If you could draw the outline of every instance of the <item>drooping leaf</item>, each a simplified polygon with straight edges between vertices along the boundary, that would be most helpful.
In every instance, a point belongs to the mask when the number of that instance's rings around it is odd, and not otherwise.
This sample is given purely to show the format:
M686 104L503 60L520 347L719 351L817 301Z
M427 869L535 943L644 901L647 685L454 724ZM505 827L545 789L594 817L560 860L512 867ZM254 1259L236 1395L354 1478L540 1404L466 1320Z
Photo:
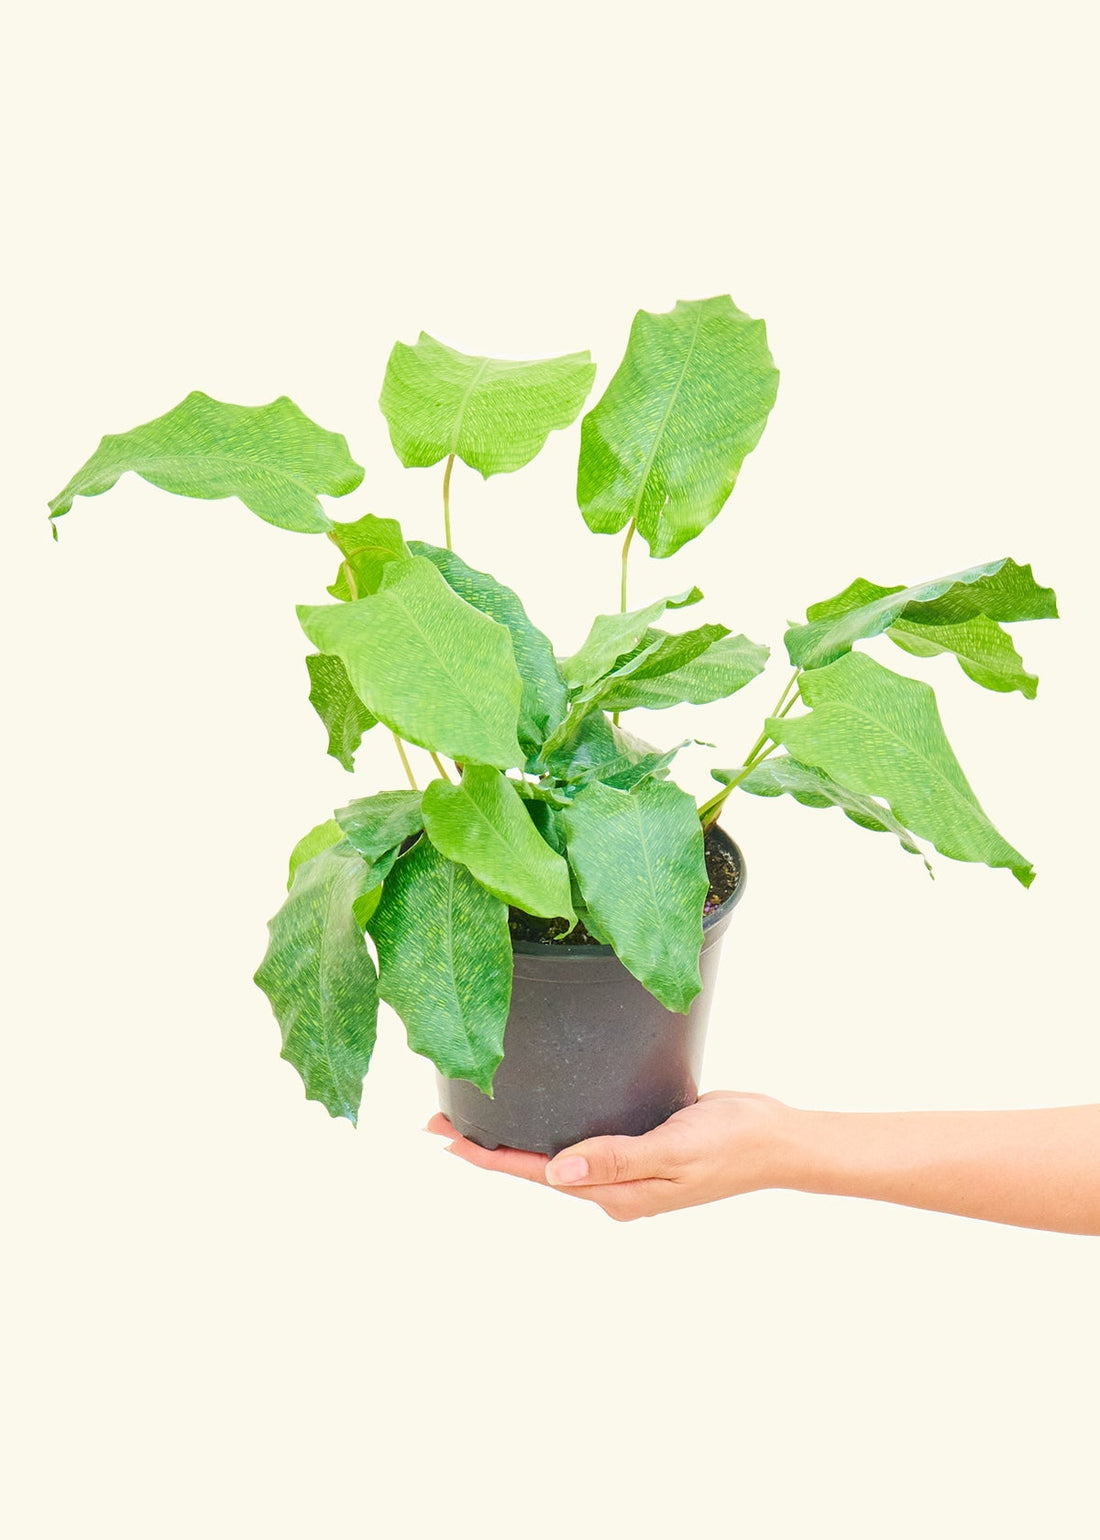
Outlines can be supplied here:
M803 764L821 769L829 778L859 793L884 799L899 822L951 858L1009 868L1025 887L1035 876L1030 863L1001 837L982 809L946 739L931 686L891 672L863 653L850 652L829 666L804 673L799 683L803 701L812 708L809 714L768 720L765 729Z
M343 835L365 860L373 864L379 862L388 852L397 848L410 836L420 831L424 827L421 805L421 793L410 789L384 792L354 800L345 807L335 810L335 819Z
M1055 593L1036 584L1029 565L1019 566L1010 559L1004 558L906 588L885 588L858 578L838 595L809 607L807 623L789 628L784 638L792 664L808 669L823 668L848 652L856 641L879 635L901 619L921 625L956 625L982 615L995 622L1057 617Z
M380 400L395 451L406 467L429 467L452 453L484 476L517 470L535 457L551 431L572 424L590 390L596 372L588 351L530 362L462 354L422 332L414 346L396 342L388 362Z
M549 638L530 621L519 598L512 590L489 575L471 568L453 552L418 540L409 544L412 553L425 557L435 565L451 588L465 601L508 628L522 681L519 729L520 742L532 749L540 745L565 716L567 692Z
M612 724L600 709L588 706L574 719L570 717L571 730L543 752L547 772L557 780L565 782L581 779L595 766L614 758L620 752L612 732Z
M561 816L567 835L569 858L587 908L627 969L670 1010L684 1013L701 987L699 960L702 943L702 912L709 885L704 856L703 832L694 800L672 782L648 778L626 793L594 781L584 786Z
M967 676L984 687L999 692L1019 691L1028 699L1035 699L1039 678L1027 672L1010 636L995 622L982 614L957 624L920 625L907 619L898 620L884 633L906 652L919 657L931 657L945 652L954 654Z
M676 660L677 650L659 642L606 677L595 689L595 699L605 711L620 711L636 707L663 709L684 703L702 704L729 697L764 671L769 655L769 647L754 643L743 635L730 635L723 626L712 626L684 634L687 638L699 637L701 633L716 632L720 634L693 656L689 654L679 666L663 666ZM681 638L667 637L669 644Z
M315 826L295 845L290 855L287 885L288 891L292 885L295 873L299 865L310 859L321 851L344 840L344 832L334 819L329 819Z
M94 454L50 503L52 520L68 512L76 495L95 496L109 490L126 471L133 471L163 490L202 499L238 498L257 515L278 527L301 532L323 532L332 526L316 495L341 496L356 489L365 472L351 457L344 436L321 429L285 396L258 408L223 403L197 391L167 413L124 434L105 436Z
M297 867L286 902L269 924L270 942L254 980L269 998L283 1034L282 1057L295 1067L303 1079L307 1098L320 1101L331 1114L357 1122L363 1078L367 1071L376 1038L377 984L374 968L352 908L356 900L376 882L368 867L350 846L343 843L323 849Z
M923 854L906 828L894 817L889 808L867 796L840 785L822 771L803 764L787 755L764 759L740 785L740 789L757 796L772 797L787 793L801 804L816 808L835 806L841 808L849 819L869 831L894 833L905 851L918 855ZM739 771L716 771L712 772L716 779L729 782ZM925 860L926 869L932 874L931 865Z
M444 1076L469 1080L491 1096L493 1076L503 1054L503 1039L511 993L512 955L506 905L478 883L466 868L448 860L425 839L397 863L385 884L380 904L369 926L379 953L379 992L404 1021L411 1049L429 1058Z
M583 420L577 498L587 524L596 533L615 533L634 519L654 557L668 557L701 532L721 510L732 491L743 460L759 441L776 396L779 377L767 345L764 322L746 316L727 295L694 302L679 302L670 313L637 312L625 356L601 399Z
M429 784L423 796L423 813L426 832L434 847L449 859L464 865L483 886L504 902L537 916L575 918L570 903L569 873L565 861L541 838L514 784L498 771L486 766L467 765L459 785L438 778Z
M368 514L352 523L335 523L328 533L330 539L342 553L343 559L335 581L327 590L344 603L376 593L381 583L383 568L391 560L407 558L411 551L404 541L398 520Z
M408 741L465 762L469 760L506 769L524 764L525 756L516 739L521 684L509 630L458 597L431 562L422 556L386 564L378 593L346 604L298 607L298 615L306 635L322 651L342 658L355 692L373 714Z
M354 755L360 744L363 734L376 724L377 719L365 706L353 689L344 664L339 657L322 653L307 655L306 660L311 686L308 698L328 732L327 752L335 758L350 772L354 767Z
M683 608L700 601L704 595L694 587L680 594L660 599L640 609L628 612L597 615L583 644L575 653L560 661L561 672L572 689L583 689L604 675L615 666L616 662L635 649L650 626L667 609Z

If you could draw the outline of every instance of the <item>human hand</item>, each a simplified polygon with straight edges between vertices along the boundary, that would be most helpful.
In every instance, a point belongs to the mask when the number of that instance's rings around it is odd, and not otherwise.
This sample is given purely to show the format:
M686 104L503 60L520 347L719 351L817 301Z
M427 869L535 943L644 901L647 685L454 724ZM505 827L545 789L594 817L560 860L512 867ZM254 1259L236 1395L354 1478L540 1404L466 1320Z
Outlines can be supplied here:
M792 1173L794 1109L767 1096L715 1090L674 1115L657 1128L641 1136L607 1135L583 1140L553 1157L505 1147L490 1151L459 1135L442 1113L434 1114L426 1128L453 1141L446 1148L472 1165L541 1183L598 1204L613 1220L627 1221L765 1188L788 1185Z

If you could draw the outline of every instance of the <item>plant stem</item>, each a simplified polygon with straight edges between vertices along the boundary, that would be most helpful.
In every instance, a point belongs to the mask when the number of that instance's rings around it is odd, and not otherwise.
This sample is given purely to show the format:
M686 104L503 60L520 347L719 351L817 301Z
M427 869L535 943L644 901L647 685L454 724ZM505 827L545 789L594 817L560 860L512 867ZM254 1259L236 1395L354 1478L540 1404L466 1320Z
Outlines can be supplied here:
M445 544L448 551L452 550L452 540L450 514L450 504L449 500L451 475L456 454L452 452L449 456L446 465L443 482L443 498L445 533Z
M397 749L411 787L414 791L419 790L405 748L403 741L397 732L391 729Z
M441 777L449 782L450 778L445 767L438 756L434 751L429 751L431 757Z
M778 749L779 745L765 729L750 749L738 774L699 808L699 815L705 830L715 821L728 795L749 776L755 767ZM796 667L768 719L782 719L801 698L797 689L791 694L792 686L796 686L801 670Z
M627 613L627 568L629 549L636 527L636 521L633 517L630 522L622 549L621 564L620 613Z

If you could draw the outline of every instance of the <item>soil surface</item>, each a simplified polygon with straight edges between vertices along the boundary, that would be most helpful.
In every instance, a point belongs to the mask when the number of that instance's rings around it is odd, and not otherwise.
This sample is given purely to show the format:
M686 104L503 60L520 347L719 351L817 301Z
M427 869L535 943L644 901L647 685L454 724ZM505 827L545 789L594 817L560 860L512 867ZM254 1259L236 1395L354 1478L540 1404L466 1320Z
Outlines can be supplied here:
M580 921L571 929L563 918L548 919L532 916L514 907L509 908L509 927L513 940L551 945L600 945ZM734 891L740 879L740 868L735 858L718 836L715 825L705 835L704 852L710 886L703 909L704 917L720 906Z

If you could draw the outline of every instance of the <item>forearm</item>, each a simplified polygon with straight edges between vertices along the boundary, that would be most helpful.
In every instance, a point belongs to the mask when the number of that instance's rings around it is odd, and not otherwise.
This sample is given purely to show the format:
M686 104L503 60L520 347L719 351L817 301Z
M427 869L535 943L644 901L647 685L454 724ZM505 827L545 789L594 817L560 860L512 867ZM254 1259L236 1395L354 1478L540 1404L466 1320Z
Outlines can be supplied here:
M1018 1111L866 1113L796 1112L784 1186L810 1192L863 1197L1027 1227L1100 1235L1100 1105L1062 1108Z

